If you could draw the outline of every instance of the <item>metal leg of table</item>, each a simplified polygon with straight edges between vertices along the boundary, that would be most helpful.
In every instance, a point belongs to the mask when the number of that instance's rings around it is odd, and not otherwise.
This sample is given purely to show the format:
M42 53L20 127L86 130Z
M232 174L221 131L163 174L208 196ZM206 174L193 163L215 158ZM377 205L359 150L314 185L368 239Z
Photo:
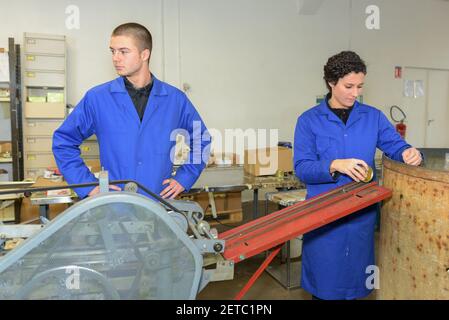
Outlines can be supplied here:
M253 192L253 219L257 219L259 214L258 213L258 189L254 189Z
M287 258L286 263L271 263L265 271L286 289L290 290L291 289L300 288L301 262L302 261L296 261L292 262L290 256L290 241L287 241L285 245L287 249Z
M39 205L39 211L40 217L44 217L44 218L48 219L49 207L49 205L47 204L43 204Z
M290 241L287 241L284 245L287 251L286 254L286 261L287 262L283 263L282 254L281 252L281 264L271 264L264 270L285 288L289 290L289 289L300 288L300 279L301 263L300 261L294 262L291 261L290 252ZM265 199L265 215L269 214L268 213L268 199Z
M267 193L265 197L264 212L265 217L268 213L268 207L269 199L267 197ZM268 257L269 253L269 251L265 251L265 257Z

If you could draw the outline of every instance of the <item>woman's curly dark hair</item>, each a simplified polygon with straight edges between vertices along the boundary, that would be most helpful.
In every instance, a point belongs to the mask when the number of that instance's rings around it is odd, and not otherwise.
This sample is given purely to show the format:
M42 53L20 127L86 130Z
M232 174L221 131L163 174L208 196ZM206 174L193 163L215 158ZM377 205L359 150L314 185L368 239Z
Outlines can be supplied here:
M343 51L329 58L324 68L324 79L329 92L331 92L331 88L328 83L336 84L339 79L352 72L358 73L362 72L366 75L367 72L365 62L361 59L359 55L352 51Z

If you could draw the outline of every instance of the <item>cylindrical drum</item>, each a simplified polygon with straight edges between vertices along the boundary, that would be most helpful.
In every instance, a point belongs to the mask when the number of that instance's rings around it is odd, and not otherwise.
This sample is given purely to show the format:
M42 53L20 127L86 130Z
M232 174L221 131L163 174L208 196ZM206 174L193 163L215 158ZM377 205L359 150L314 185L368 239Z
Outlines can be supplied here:
M381 218L378 266L379 264L380 286L377 297L381 299L449 299L449 149L421 149L425 159L424 165L419 167L411 166L383 157L383 186L393 191L392 197L383 203Z

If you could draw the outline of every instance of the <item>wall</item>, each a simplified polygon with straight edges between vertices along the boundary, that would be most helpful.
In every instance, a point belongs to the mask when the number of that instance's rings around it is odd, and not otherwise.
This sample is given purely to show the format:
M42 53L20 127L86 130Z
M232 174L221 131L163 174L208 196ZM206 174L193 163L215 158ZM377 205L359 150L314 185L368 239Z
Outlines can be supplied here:
M189 87L188 94L209 127L221 130L228 128L279 128L279 139L292 141L295 123L298 115L315 104L316 96L326 92L322 77L322 67L330 55L346 49L356 50L368 63L368 74L364 95L364 102L381 108L387 115L389 106L402 104L402 79L394 79L394 66L406 66L449 69L449 42L446 37L449 26L449 1L438 0L325 0L315 14L299 14L298 6L308 0L161 0L96 1L22 0L13 2L0 0L2 16L0 31L0 47L7 47L7 37L12 36L21 44L24 32L66 34L68 47L68 102L74 104L80 100L86 89L116 77L110 61L108 42L111 30L118 24L129 21L139 22L150 28L155 42L151 65L152 71L161 79L181 88L185 85ZM68 30L65 26L65 8L72 3L80 8L80 30ZM380 30L367 30L365 8L370 5L377 5L380 9ZM415 113L414 109L403 106L409 115L409 131L420 126L415 122L423 119L410 115Z
M68 102L77 103L88 88L111 79L115 76L110 60L108 45L109 35L114 26L126 21L137 21L149 27L155 39L151 65L153 72L160 78L180 87L185 83L190 87L189 95L210 127L219 129L230 128L278 128L280 140L292 140L297 116L315 103L316 96L326 92L322 79L322 66L330 55L345 49L354 49L368 62L368 73L364 101L387 111L391 104L401 104L402 81L393 78L394 65L449 68L449 44L446 33L449 28L449 2L441 0L368 0L325 0L315 15L299 15L298 10L299 0L227 0L156 0L144 1L130 0L125 4L120 1L67 1L47 0L38 2L29 0L11 2L1 1L1 11L9 13L2 16L0 32L0 47L7 47L7 37L13 36L19 44L23 42L23 32L66 34L68 46ZM80 8L80 30L68 30L65 26L65 8L72 3ZM380 8L380 30L368 30L365 26L365 7L373 4Z

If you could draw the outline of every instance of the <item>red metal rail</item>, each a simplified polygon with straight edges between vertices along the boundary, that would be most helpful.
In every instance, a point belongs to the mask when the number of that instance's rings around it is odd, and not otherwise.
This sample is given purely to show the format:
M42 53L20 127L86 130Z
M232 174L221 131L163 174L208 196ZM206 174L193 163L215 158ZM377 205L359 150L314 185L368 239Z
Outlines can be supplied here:
M376 203L391 196L392 191L379 186L374 182L368 184L353 182L276 212L270 214L223 233L218 236L226 242L224 257L237 263L252 256L274 248L241 291L233 299L239 300L244 296L278 253L283 243L294 238Z
M257 219L243 225L220 234L218 238L226 241L224 256L227 260L231 260L236 263L282 244L305 233L318 228L345 216L383 200L391 196L391 190L379 186L374 182L368 184L352 182L341 187Z

